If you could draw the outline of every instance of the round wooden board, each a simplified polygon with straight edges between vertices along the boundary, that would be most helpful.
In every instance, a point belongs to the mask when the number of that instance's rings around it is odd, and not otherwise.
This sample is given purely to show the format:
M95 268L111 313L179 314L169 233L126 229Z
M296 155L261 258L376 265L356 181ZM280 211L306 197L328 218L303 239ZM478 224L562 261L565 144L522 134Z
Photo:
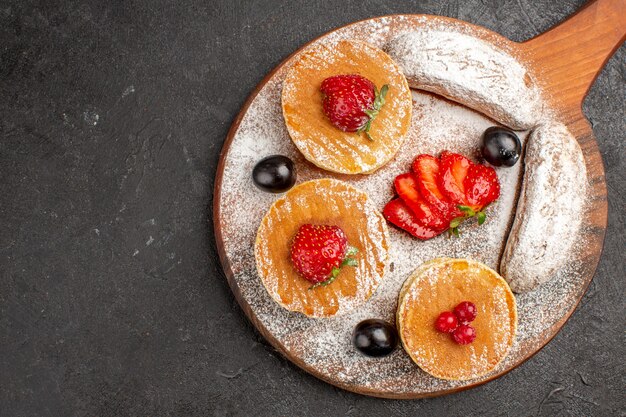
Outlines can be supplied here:
M347 390L373 396L404 399L437 396L470 388L499 377L518 366L549 342L572 314L592 279L600 257L607 220L606 186L601 156L589 125L579 109L584 93L574 107L568 102L561 106L554 94L551 103L562 121L575 134L585 155L590 188L587 209L578 238L580 244L566 276L553 280L534 295L517 297L521 308L520 327L524 328L524 305L529 309L544 307L547 315L542 321L529 323L519 336L508 357L495 371L480 379L461 382L441 381L429 376L412 363L401 348L387 358L375 359L365 358L352 349L349 338L354 323L373 315L392 321L396 298L389 295L403 283L402 276L427 259L408 259L406 265L396 262L394 287L390 288L377 300L378 293L368 302L368 308L342 319L316 320L282 310L269 297L256 274L253 249L256 230L263 215L277 196L255 190L250 177L252 166L263 156L274 153L282 153L291 157L297 164L299 183L311 178L332 177L347 181L359 188L369 188L369 194L381 208L392 192L386 189L372 196L372 177L379 175L392 179L403 167L394 163L369 177L337 175L323 171L304 160L289 140L280 114L280 84L294 56L311 44L344 38L364 40L379 46L395 34L429 25L445 25L494 43L525 61L537 78L543 75L533 57L539 50L532 40L524 44L517 44L487 30L455 19L418 15L395 15L366 20L345 26L322 36L296 51L265 77L252 93L234 121L222 150L215 181L213 209L216 242L221 261L231 289L246 314L258 330L281 354L306 371L327 382ZM428 94L417 93L414 99L421 106L442 106L451 114L462 114L465 119L476 122L472 135L492 123L483 116ZM430 257L469 255L462 244L450 253L432 253ZM398 231L391 230L401 241L401 245L423 243L408 238ZM474 257L492 265L497 262L499 254ZM468 231L468 239L481 236L479 231ZM597 66L594 76L609 55L607 51ZM563 285L560 278L567 279L570 284ZM275 121L270 126L258 122ZM320 342L312 349L308 344ZM411 149L411 156L419 153Z

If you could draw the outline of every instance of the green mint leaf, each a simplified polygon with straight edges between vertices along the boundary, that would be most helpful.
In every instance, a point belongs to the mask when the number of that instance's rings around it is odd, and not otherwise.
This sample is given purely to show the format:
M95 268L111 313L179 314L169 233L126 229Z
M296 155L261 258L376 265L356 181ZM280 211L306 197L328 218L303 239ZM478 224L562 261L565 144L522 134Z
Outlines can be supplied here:
M481 225L485 222L486 218L486 214L482 211L477 213L477 220L479 225Z

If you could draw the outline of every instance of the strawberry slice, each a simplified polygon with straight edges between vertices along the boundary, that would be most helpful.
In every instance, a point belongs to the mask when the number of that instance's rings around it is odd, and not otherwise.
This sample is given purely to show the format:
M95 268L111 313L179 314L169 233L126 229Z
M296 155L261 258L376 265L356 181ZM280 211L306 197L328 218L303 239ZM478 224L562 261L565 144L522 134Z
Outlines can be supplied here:
M394 181L395 190L404 203L411 209L420 223L429 228L437 230L442 230L446 229L449 223L446 223L441 213L427 203L421 196L418 189L417 179L413 173L406 173L396 177Z
M465 195L469 206L475 210L479 210L488 204L496 200L500 194L500 187L497 175L493 168L483 165L472 165L468 170L467 175L463 182L465 189Z
M389 222L406 231L418 239L425 240L432 238L442 233L444 231L437 231L421 224L414 213L410 209L403 201L402 199L397 198L390 201L383 210L383 215Z
M465 194L464 180L467 175L468 170L473 163L468 159L462 155L445 151L440 155L439 174L437 180L438 187L446 197L453 203L457 205L467 205L468 203Z
M462 212L458 209L456 205L445 196L439 188L437 184L437 179L440 171L439 160L432 155L422 154L417 156L413 163L412 168L417 176L418 187L421 194L426 202L437 209L442 215L447 225L453 218L461 216Z

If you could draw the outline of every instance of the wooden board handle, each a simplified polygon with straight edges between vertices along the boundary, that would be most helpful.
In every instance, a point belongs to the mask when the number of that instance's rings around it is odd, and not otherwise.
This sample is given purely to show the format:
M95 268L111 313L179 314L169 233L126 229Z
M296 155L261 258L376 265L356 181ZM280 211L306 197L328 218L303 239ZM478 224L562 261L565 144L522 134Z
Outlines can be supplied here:
M566 113L580 113L583 100L592 84L607 61L626 38L626 0L595 0L588 3L574 15L550 30L521 44L530 60L532 68L541 74L540 78L546 81L546 88L553 94L558 96L559 107Z

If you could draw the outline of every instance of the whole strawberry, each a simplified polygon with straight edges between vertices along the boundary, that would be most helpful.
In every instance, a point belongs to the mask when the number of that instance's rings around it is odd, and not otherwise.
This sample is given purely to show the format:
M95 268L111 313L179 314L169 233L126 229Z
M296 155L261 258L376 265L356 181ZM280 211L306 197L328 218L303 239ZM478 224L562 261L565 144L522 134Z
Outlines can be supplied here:
M310 289L330 284L338 276L341 269L344 265L355 266L359 265L352 256L357 252L356 248L349 247L347 239L342 229L336 226L303 224L299 229L294 238L291 250L291 259L295 268L302 277L315 284Z
M388 89L388 85L384 85L379 92L373 82L357 74L338 75L327 78L322 82L320 89L324 96L323 101L323 109L330 122L336 127L345 132L364 132L368 138L372 140L370 133L371 124L383 106Z

